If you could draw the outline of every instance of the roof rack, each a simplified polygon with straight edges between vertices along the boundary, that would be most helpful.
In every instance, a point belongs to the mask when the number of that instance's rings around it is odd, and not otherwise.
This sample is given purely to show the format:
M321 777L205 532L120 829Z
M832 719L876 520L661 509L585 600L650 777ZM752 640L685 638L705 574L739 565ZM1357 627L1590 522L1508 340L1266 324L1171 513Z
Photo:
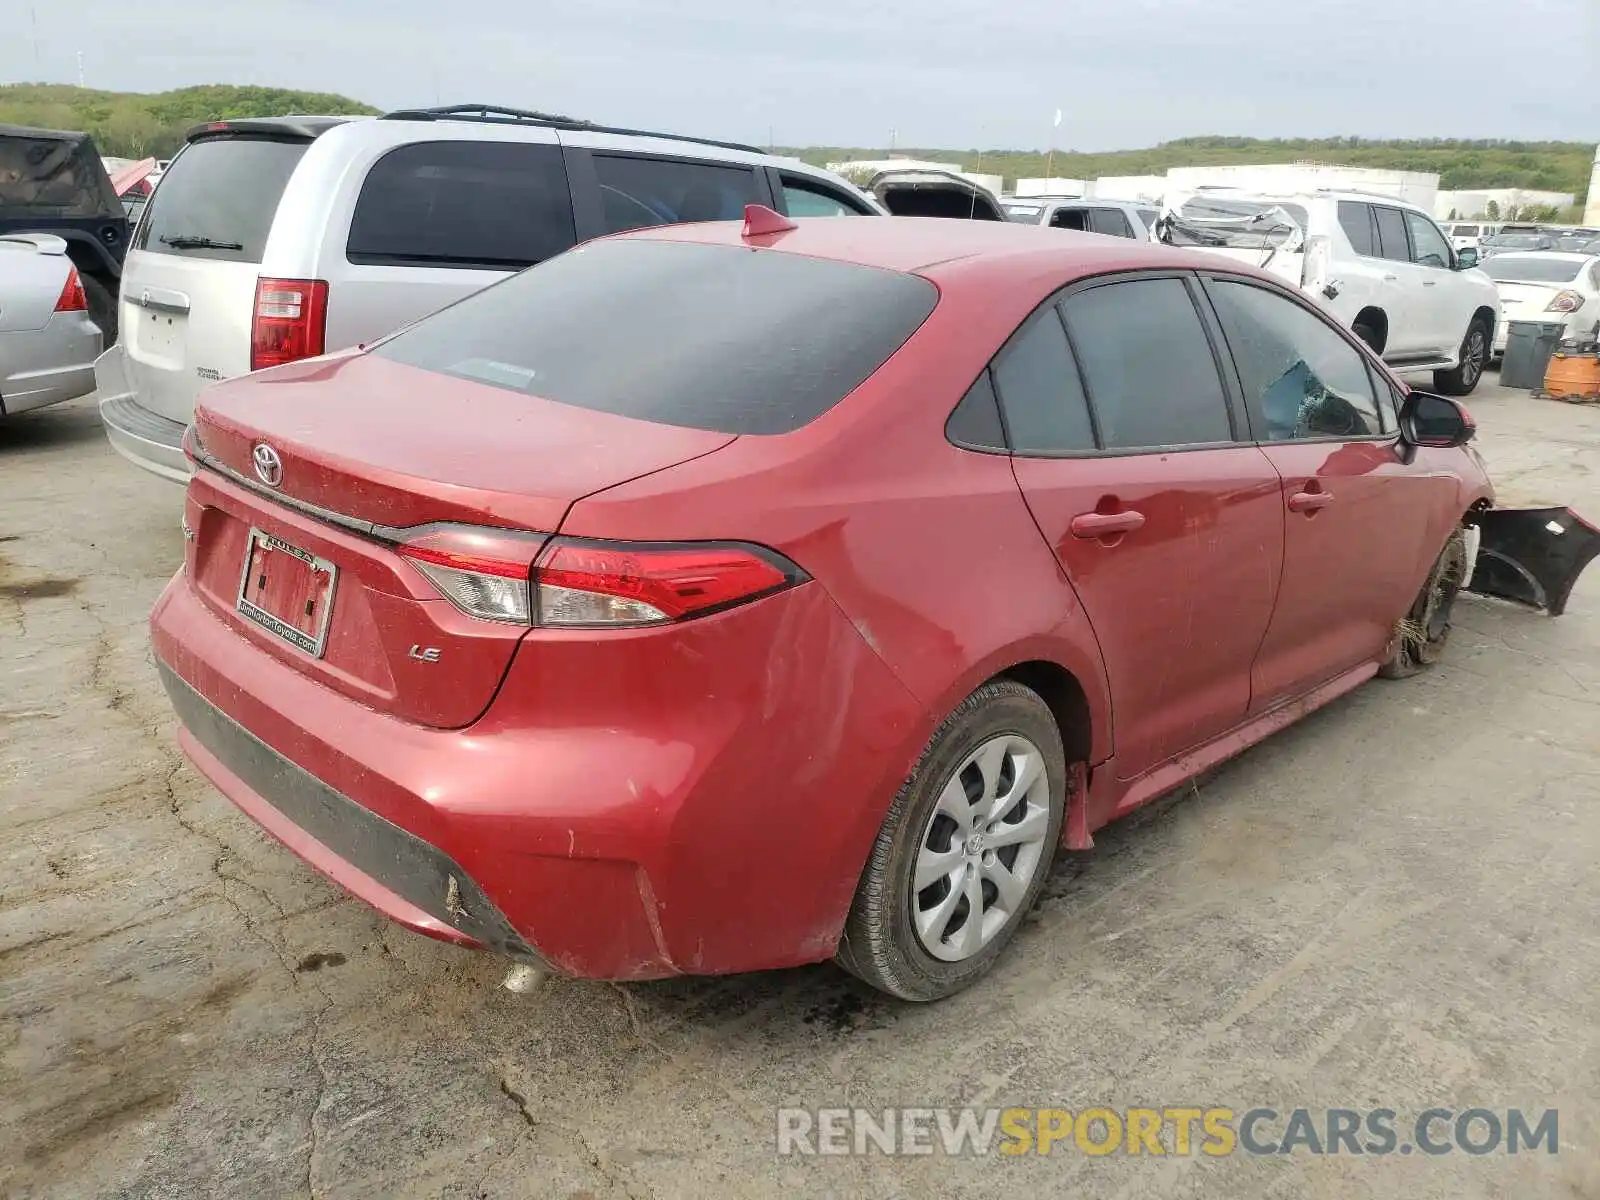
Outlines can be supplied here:
M418 121L459 120L508 125L533 125L561 130L580 131L630 136L659 138L759 154L766 153L756 147L739 143L673 133L609 126L571 117L490 104L470 103L464 104L403 109L384 114L380 119Z

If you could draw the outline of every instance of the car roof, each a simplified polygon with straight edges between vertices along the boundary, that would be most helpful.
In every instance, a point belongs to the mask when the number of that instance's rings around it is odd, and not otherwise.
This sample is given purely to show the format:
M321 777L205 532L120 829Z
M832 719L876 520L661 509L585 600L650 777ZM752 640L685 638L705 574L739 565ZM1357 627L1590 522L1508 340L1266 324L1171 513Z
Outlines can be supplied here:
M1068 278L1119 270L1237 268L1230 260L1139 240L1055 229L1024 223L924 217L903 217L866 221L832 217L797 220L795 230L747 241L737 221L651 227L614 236L740 246L758 246L785 252L909 273L950 275L957 265L990 267L1026 263Z

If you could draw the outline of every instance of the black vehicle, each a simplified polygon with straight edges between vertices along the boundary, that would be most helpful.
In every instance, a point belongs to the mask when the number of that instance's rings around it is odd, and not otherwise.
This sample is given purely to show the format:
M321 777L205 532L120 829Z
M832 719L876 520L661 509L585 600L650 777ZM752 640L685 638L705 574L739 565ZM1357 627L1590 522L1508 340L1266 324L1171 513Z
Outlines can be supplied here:
M68 252L82 279L91 316L100 328L109 347L117 338L117 299L123 261L130 241L130 223L89 134L46 130L0 124L0 234L39 232L53 233L68 242Z

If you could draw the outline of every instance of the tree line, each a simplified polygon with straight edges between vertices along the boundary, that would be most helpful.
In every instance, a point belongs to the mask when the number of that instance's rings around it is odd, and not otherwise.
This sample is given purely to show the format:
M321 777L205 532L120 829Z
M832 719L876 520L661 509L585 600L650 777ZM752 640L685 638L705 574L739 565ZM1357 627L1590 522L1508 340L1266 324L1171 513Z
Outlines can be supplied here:
M965 149L898 149L896 153L959 163L965 169L1004 176L1008 188L1020 177L1054 176L1089 179L1107 175L1159 175L1174 167L1304 161L1327 164L1437 173L1444 190L1514 187L1572 193L1581 201L1587 186L1595 146L1588 143L1486 139L1373 140L1353 136L1318 139L1266 139L1208 136L1178 139L1144 149L1088 153L1069 150ZM127 158L168 157L181 145L187 128L207 120L298 114L372 114L379 110L342 95L250 86L204 85L153 94L108 92L63 85L0 84L0 123L89 131L103 154ZM885 157L885 148L811 146L785 150L811 163Z

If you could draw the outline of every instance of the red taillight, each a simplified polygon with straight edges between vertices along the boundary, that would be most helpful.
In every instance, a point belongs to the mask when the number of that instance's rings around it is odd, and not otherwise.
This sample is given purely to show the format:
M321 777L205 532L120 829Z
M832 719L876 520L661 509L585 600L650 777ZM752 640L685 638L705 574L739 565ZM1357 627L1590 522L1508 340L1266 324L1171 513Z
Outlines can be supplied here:
M1586 301L1582 294L1569 289L1564 289L1556 294L1549 303L1546 310L1550 312L1569 313L1577 311L1582 308Z
M77 312L87 312L88 308L86 294L79 273L75 267L69 267L69 272L61 293L55 305L54 312L58 313Z
M545 541L545 535L452 525L436 525L408 531L397 553L413 562L438 590L460 610L480 619L531 625L533 607L529 581L534 560Z
M325 349L328 285L326 281L261 278L257 282L251 341L251 370L257 370L323 354Z
M566 538L554 540L542 554L534 572L540 626L602 626L659 624L701 615L761 597L803 580L803 572L772 552L738 544L637 544L594 542Z
M663 624L711 613L764 596L807 579L803 572L776 553L749 545L721 543L614 543L454 525L438 525L407 532L397 548L461 611L481 619L550 627L613 627Z

